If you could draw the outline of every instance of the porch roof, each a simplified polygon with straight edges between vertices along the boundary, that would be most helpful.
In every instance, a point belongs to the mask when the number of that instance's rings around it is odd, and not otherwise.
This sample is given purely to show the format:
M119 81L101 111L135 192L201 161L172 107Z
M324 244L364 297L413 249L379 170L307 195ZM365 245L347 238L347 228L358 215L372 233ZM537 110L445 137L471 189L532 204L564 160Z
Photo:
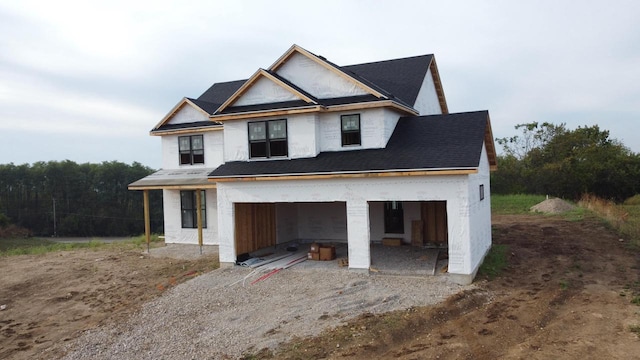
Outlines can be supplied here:
M225 163L209 174L211 180L230 178L291 176L300 175L351 174L379 172L402 172L440 170L478 170L483 143L488 138L493 146L490 130L488 110L473 112L437 115L406 117L400 119L388 143L385 148L329 152L323 152L312 158L288 159L264 161L242 161Z
M207 180L207 174L214 170L211 168L191 168L189 169L162 169L154 173L132 183L128 187L129 190L142 190L165 189L182 189L211 188L216 186Z

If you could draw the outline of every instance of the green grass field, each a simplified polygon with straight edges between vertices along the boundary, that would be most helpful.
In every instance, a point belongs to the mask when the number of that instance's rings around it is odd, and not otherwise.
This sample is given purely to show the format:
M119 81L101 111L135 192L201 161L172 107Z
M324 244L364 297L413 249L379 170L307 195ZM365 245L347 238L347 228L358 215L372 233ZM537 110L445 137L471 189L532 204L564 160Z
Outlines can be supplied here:
M41 254L58 251L66 251L80 249L96 249L108 247L118 247L141 248L146 247L145 235L136 237L132 237L130 241L119 243L107 243L95 240L82 243L58 243L47 239L39 238L12 238L10 239L0 238L0 256L24 255L31 254ZM155 234L151 236L151 243L156 245L162 240Z
M518 214L523 214L530 213L530 208L535 205L545 200L545 195L531 195L525 194L505 195L491 194L491 201L492 213L499 215Z

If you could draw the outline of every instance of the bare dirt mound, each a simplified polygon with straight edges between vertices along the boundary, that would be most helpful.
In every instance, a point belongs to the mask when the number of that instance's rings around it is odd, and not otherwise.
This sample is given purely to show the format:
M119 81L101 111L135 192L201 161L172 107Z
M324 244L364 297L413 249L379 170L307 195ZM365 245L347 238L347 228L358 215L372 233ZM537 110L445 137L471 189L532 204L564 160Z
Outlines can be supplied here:
M530 210L533 212L539 212L551 214L557 214L566 212L575 209L575 206L559 198L549 198L538 204L533 206Z
M571 221L555 216L508 215L498 216L493 215L493 244L506 247L508 266L501 276L492 281L477 279L478 288L461 293L433 307L421 307L385 314L364 316L344 326L325 332L322 336L296 340L282 346L276 354L263 353L257 358L282 360L319 358L328 359L492 359L639 359L640 339L633 329L640 324L640 306L636 305L640 295L640 253L619 242L617 235L609 230L596 218L587 218L582 221Z

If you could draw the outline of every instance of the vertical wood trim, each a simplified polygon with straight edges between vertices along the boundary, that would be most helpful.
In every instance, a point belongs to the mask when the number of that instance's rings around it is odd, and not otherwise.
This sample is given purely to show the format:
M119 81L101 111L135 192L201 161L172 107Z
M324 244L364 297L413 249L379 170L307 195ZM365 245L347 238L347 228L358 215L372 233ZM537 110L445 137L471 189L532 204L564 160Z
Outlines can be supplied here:
M198 243L201 247L203 244L203 237L202 216L202 206L201 191L203 190L198 189L197 188L195 192L196 194L196 204L197 210L196 208L197 219L198 239Z
M143 197L144 217L145 235L145 239L147 243L148 250L149 250L150 244L150 221L149 200L149 190L144 189L143 193Z
M443 243L448 241L448 229L447 218L446 201L428 201L422 202L421 211L421 217L424 224L424 241L428 243Z

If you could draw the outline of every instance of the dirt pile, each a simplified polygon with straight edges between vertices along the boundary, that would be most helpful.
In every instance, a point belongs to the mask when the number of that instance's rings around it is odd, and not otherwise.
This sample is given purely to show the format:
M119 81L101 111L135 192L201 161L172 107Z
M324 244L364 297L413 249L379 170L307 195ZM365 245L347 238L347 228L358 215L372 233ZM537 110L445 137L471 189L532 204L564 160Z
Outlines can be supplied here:
M539 212L553 214L557 214L573 210L575 206L559 198L550 198L552 199L547 199L540 203L530 208L531 212Z

